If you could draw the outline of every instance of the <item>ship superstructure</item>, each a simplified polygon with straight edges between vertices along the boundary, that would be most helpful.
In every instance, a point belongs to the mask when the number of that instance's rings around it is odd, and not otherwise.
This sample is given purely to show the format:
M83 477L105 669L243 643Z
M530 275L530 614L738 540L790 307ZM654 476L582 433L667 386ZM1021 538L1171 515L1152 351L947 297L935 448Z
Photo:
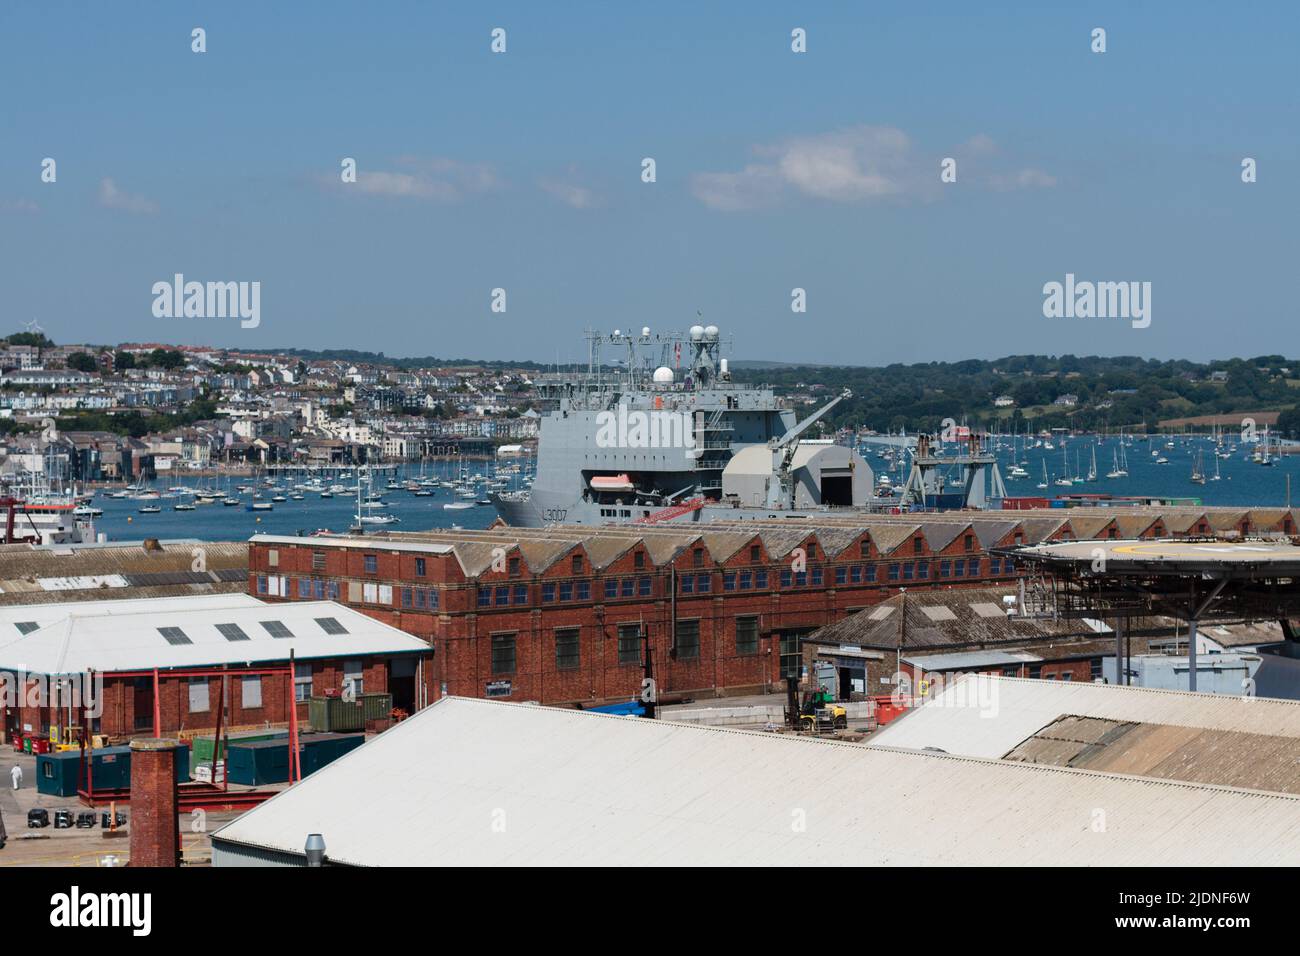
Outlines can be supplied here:
M678 517L700 519L699 510L724 506L734 520L737 507L768 510L829 505L865 505L872 489L871 470L855 451L840 445L800 442L804 430L793 409L770 389L732 380L718 327L695 325L685 337L678 333L588 332L589 360L585 373L542 375L535 383L542 398L555 405L541 420L536 475L530 492L496 495L493 500L506 522L526 527L558 522L592 524ZM615 368L606 365L601 352L610 347L626 355ZM771 472L772 481L755 483L754 466ZM812 476L824 469L832 480L825 486ZM738 467L737 454L750 449L744 467Z

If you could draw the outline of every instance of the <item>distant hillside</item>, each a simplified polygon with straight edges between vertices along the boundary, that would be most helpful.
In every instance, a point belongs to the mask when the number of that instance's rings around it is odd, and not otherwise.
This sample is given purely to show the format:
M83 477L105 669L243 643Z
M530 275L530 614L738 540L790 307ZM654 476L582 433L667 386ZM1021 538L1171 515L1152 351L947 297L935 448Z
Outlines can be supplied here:
M1257 417L1260 412L1278 412L1277 431L1300 438L1300 423L1295 408L1300 396L1300 362L1277 355L1202 363L1134 358L1062 356L1010 356L999 359L866 367L731 363L737 380L767 384L781 392L807 394L827 401L846 387L854 393L828 416L833 426L864 426L880 430L936 431L946 418L978 428L1013 429L1063 427L1094 429L1146 426L1154 430L1162 419L1182 422L1202 416ZM994 401L1005 395L1014 404L999 408Z

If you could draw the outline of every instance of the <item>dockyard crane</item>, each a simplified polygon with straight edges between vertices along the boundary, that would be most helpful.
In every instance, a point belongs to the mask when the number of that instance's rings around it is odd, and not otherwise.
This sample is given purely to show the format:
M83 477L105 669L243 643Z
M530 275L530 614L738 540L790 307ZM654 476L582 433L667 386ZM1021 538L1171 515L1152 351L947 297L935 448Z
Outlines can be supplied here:
M772 454L772 479L768 483L768 507L793 507L793 495L791 465L801 435L843 400L853 397L850 389L844 389L842 393L805 419L793 426L778 438L770 439L767 444Z

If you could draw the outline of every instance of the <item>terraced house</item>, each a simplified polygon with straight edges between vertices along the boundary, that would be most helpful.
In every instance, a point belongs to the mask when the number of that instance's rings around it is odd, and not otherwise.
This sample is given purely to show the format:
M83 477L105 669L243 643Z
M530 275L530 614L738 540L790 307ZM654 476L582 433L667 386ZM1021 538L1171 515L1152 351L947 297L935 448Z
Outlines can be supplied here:
M1137 509L1079 508L980 514L961 513L725 522L657 526L510 528L307 538L257 535L249 545L249 591L263 600L337 600L430 642L434 651L427 675L430 699L451 695L589 705L625 701L641 693L647 656L661 701L779 690L784 677L802 665L800 637L909 590L983 586L1016 580L1014 561L989 554L991 549L1051 541L1191 537L1291 536L1296 532L1293 512L1282 509Z

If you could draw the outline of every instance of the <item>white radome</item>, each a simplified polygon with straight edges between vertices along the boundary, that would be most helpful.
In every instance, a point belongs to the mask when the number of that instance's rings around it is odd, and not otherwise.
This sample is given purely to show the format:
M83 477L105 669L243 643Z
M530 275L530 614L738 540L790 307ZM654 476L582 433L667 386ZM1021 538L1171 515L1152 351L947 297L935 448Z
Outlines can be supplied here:
M712 340L717 339L719 335L719 328L715 325L709 325L704 331L706 337Z
M653 376L653 380L655 384L672 384L675 379L674 371L669 367L665 366L661 366L654 371Z
M704 337L705 331L704 327L699 325L695 325L690 328L689 332L690 336L693 341L699 341Z

